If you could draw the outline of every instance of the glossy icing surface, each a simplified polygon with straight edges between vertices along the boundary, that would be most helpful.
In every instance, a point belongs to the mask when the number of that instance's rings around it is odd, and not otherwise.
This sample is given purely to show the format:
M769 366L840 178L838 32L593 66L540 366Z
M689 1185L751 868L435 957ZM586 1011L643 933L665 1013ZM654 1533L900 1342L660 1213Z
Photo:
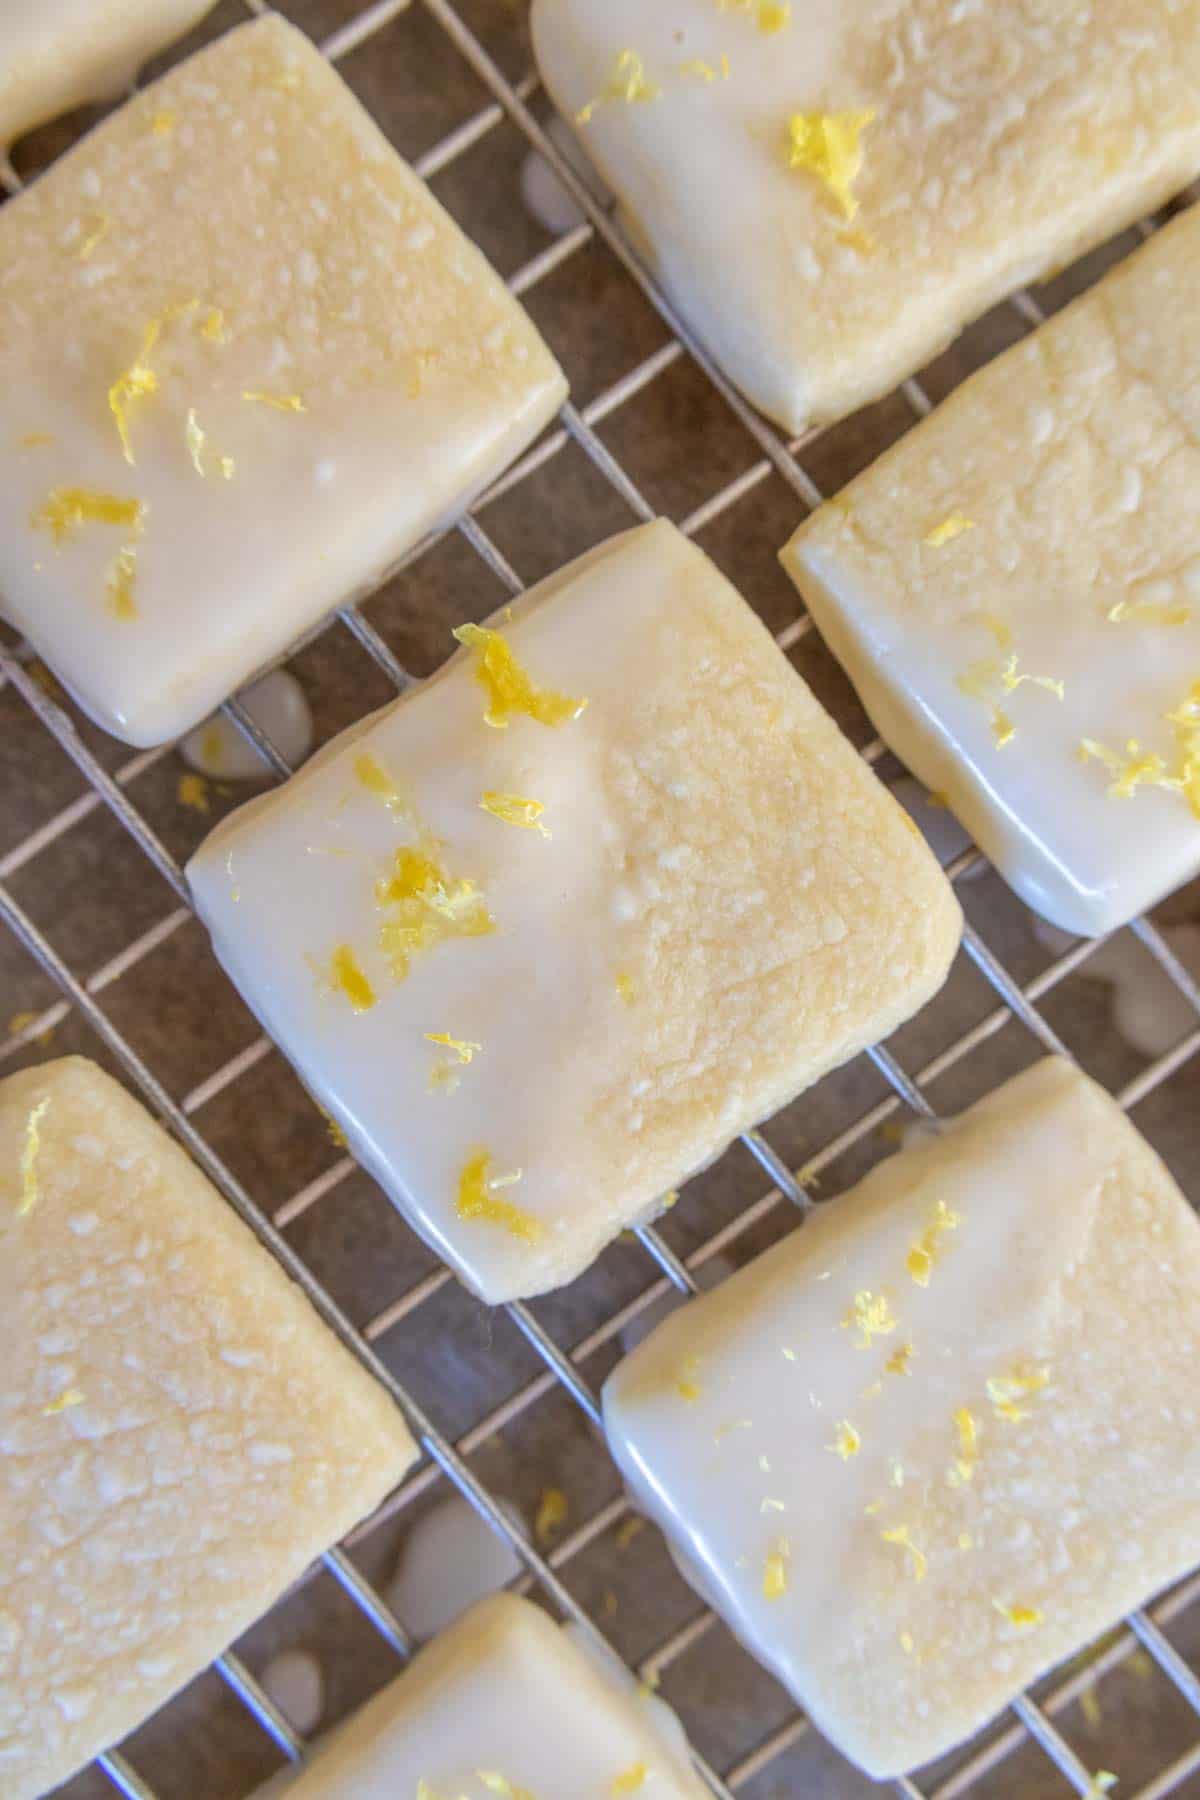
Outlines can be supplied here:
M31 0L0 0L0 145L5 148L26 130L77 106L119 98L145 60L190 29L212 6L215 0Z
M379 573L478 490L527 444L565 396L563 377L522 308L374 126L339 77L300 33L271 15L225 36L133 99L0 213L0 606L98 723L136 745L158 742L184 732L356 587Z
M951 890L909 822L800 681L740 596L676 529L661 521L604 544L492 621L557 724L516 711L494 729L477 649L464 649L433 680L325 747L290 784L223 822L188 866L194 896L225 968L369 1169L467 1284L491 1302L545 1290L577 1275L622 1227L654 1214L664 1195L744 1128L906 1018L943 981L962 922ZM413 900L425 876L414 852L435 862L443 886Z
M496 1596L479 1604L422 1651L410 1668L337 1733L303 1773L279 1777L259 1793L259 1800L285 1793L297 1800L353 1795L355 1799L486 1800L497 1793L513 1800L601 1800L635 1793L646 1800L702 1800L708 1790L691 1771L684 1741L657 1731L645 1702L627 1691L534 1604L508 1596Z
M1018 1076L937 1135L898 1154L713 1293L690 1302L620 1366L604 1387L605 1428L636 1501L669 1535L685 1573L838 1746L876 1778L915 1768L967 1738L1019 1691L1200 1559L1200 1479L1195 1372L1200 1345L1200 1225L1157 1157L1106 1094L1067 1064L1051 1059Z
M1140 0L1026 0L1002 7L980 0L799 0L788 6L750 0L533 0L536 55L550 92L623 205L631 229L676 303L728 374L757 405L794 431L844 414L892 389L998 298L1101 240L1184 185L1200 167L1200 124L1193 99L1200 76L1200 3L1183 0L1149 8Z
M218 1655L324 1551L395 1487L417 1452L399 1413L192 1163L124 1090L92 1064L69 1057L0 1082L0 1522L0 1790L7 1800L33 1800L129 1732Z
M1109 932L1200 870L1200 529L1194 499L1200 485L1200 356L1188 318L1200 271L1200 213L1187 213L1080 299L975 377L798 531L782 558L888 744L929 787L940 792L1022 899L1054 923L1084 936Z

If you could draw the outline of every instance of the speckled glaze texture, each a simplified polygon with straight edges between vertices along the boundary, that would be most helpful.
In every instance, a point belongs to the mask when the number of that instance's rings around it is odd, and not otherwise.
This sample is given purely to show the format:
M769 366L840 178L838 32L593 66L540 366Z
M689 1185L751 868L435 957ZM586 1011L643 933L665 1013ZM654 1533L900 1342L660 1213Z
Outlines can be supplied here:
M572 120L613 82L618 56L634 48L657 99L603 101L579 131L667 290L729 375L757 405L793 431L843 415L885 393L941 349L961 327L1011 290L1061 265L1170 196L1200 169L1200 9L1194 0L1022 0L999 8L983 0L823 0L784 7L718 6L714 0L533 0L534 43L542 73L559 108ZM796 114L867 115L852 219L818 176L790 165L790 121Z
M981 372L798 531L782 558L888 744L926 784L946 797L972 836L1026 902L1058 926L1085 936L1111 931L1191 878L1200 867L1200 653L1200 530L1193 498L1200 487L1200 356L1189 319L1200 272L1200 216L1188 212L1079 300ZM1196 754L1195 790L1146 785L1114 795L1115 772L1098 755L1080 756L1084 740L1103 745L1123 766L1156 755L1169 781L1187 766L1189 730ZM1038 678L1006 692L1002 670L1013 656L1015 679Z
M1194 1373L1200 1346L1200 1225L1163 1165L1105 1092L1065 1062L1048 1059L1008 1083L934 1137L891 1158L764 1257L663 1323L604 1387L605 1428L637 1502L668 1532L685 1573L840 1748L877 1779L915 1768L956 1746L1032 1682L1200 1559L1200 1465Z
M425 532L468 500L535 436L566 394L562 374L522 309L304 36L271 16L230 33L133 99L0 214L0 579L4 610L98 723L130 743L149 745L181 734L363 581L378 576ZM62 489L107 495L143 509L134 528L86 517L55 533L45 511ZM136 566L123 607L114 597L116 558L128 547ZM124 377L124 430L109 398Z
M494 619L536 685L588 701L580 716L551 729L525 715L492 729L473 651L461 654L424 688L347 733L286 787L225 821L188 866L193 893L226 969L364 1163L464 1280L489 1301L542 1292L576 1276L621 1228L653 1212L665 1194L745 1128L903 1021L943 982L962 921L952 890L908 819L857 756L729 583L671 524L661 521L617 538L551 579ZM416 954L397 980L384 943L390 908L379 898L397 850L429 839L448 878L474 881L495 927L488 935L452 937ZM527 1235L456 1211L462 1169L482 1150L496 1175L521 1173L503 1197L529 1216ZM499 821L480 806L489 791L527 796L544 806L543 834ZM352 950L376 1001L358 1012L326 974L339 945ZM480 1047L450 1086L437 1084L444 1053L424 1034L441 1033ZM398 786L392 804L358 778L364 754Z
M183 1153L115 1082L79 1057L10 1076L0 1086L0 1529L0 1790L7 1800L31 1800L125 1734L201 1670L282 1593L312 1559L376 1506L417 1455L400 1415Z

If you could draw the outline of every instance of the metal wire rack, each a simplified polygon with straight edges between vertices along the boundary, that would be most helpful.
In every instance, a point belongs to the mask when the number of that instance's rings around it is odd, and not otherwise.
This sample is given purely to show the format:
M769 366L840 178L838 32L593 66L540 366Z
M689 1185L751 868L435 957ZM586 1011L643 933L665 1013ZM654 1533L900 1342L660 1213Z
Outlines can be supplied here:
M963 950L993 998L910 1076L894 1049L869 1050L881 1095L806 1159L798 1176L772 1141L774 1121L743 1141L769 1185L681 1254L656 1228L636 1233L647 1257L630 1297L565 1349L531 1307L516 1303L505 1311L543 1366L464 1429L442 1429L376 1347L453 1283L446 1268L434 1267L358 1326L284 1233L322 1206L357 1171L342 1155L268 1213L210 1144L197 1119L272 1053L261 1035L177 1098L107 1011L103 997L187 928L192 916L181 865L136 799L140 783L171 751L170 746L133 755L111 769L32 669L26 646L0 644L0 691L7 685L73 763L86 786L0 857L0 917L59 994L0 1044L0 1067L72 1017L85 1027L407 1415L424 1460L377 1514L303 1579L328 1572L401 1664L413 1648L410 1635L355 1557L381 1529L441 1483L453 1484L515 1549L526 1571L521 1580L596 1637L601 1630L567 1583L574 1565L630 1512L619 1491L546 1552L513 1518L471 1465L474 1453L561 1388L592 1426L599 1424L597 1393L588 1365L614 1347L619 1333L673 1292L693 1293L704 1266L794 1209L805 1211L819 1176L900 1117L934 1118L927 1090L1015 1024L1040 1051L1071 1052L1039 1007L1088 963L1100 944L1079 941L1022 982L972 923ZM522 578L481 521L488 511L575 447L607 486L628 520L649 520L656 510L599 432L677 364L690 363L715 390L744 435L743 463L677 521L695 536L753 500L770 480L781 480L801 511L823 498L811 471L828 433L787 442L729 386L655 286L613 221L565 163L539 122L537 76L511 81L465 16L468 0L377 0L344 20L321 48L336 63L380 42L407 14L422 12L488 98L413 163L430 180L452 169L495 132L514 130L546 159L581 210L583 221L526 261L510 279L514 294L529 296L587 247L602 248L660 317L667 340L579 407L566 402L557 425L450 528L509 595L522 592ZM1200 1790L1200 1680L1167 1635L1200 1597L1198 1574L1044 1684L1037 1698L1021 1696L997 1728L922 1785L905 1778L892 1785L910 1800L951 1800L968 1793L1089 1792L1092 1771L1058 1722L1103 1676L1145 1653L1193 1722L1185 1741L1137 1790L1138 1800ZM115 954L81 975L58 950L10 885L103 808L110 810L177 902ZM804 1718L789 1711L718 1772L698 1757L700 1773L717 1796L797 1792L794 1751L812 1735ZM1194 1022L1174 1046L1118 1085L1117 1100L1132 1109L1169 1084L1200 1051L1200 988L1150 919L1129 927L1191 1008ZM240 1655L231 1649L215 1672L284 1757L297 1761L307 1748ZM382 585L354 596L289 655L343 631L398 691L414 679L361 608ZM692 1600L682 1622L635 1660L642 1678L669 1676L707 1639L735 1654L718 1621ZM115 1750L99 1758L92 1775L134 1800L156 1800L133 1757ZM235 698L224 709L281 780L290 773L286 761ZM911 379L888 405L906 407L908 422L931 410L925 386ZM1038 300L1023 292L1008 302L1011 325L1025 331L1043 318ZM854 1773L838 1760L819 1791L839 1796L861 1791ZM978 850L966 848L947 867L951 880L963 883L986 866ZM811 621L800 615L775 634L790 653L809 639ZM448 533L436 533L409 554L401 568L418 567ZM862 748L873 764L887 755L876 738ZM7 162L0 171L10 192L21 182ZM1035 1774L1027 1758L1033 1746L1048 1760ZM265 0L241 0L251 14L265 11Z

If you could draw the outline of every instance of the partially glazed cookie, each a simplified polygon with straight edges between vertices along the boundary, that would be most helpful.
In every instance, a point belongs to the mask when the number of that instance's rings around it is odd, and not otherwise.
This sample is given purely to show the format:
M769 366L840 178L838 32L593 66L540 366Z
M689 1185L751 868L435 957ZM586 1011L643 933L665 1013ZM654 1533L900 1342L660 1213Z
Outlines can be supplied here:
M889 1777L935 1759L974 1733L1019 1692L1200 1560L1200 1457L1196 1379L1200 1358L1200 1225L1160 1160L1106 1093L1064 1061L1048 1060L1015 1078L930 1139L883 1162L859 1185L713 1292L684 1306L618 1367L603 1391L607 1436L635 1499L666 1531L686 1575L836 1744L874 1778Z
M328 745L295 779L222 823L187 868L196 903L229 974L363 1161L430 1244L489 1302L533 1294L572 1280L623 1227L651 1218L672 1189L748 1127L910 1016L943 982L962 924L952 890L905 815L814 699L739 594L675 528L661 521L614 539L548 580L484 627L465 626L459 655L429 682Z

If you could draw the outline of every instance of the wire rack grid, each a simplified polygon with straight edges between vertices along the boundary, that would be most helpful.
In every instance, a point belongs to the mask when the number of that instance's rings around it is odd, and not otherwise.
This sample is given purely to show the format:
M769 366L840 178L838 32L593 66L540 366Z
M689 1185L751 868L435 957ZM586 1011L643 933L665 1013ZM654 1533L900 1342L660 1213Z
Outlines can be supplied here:
M1039 1051L1071 1052L1038 1005L1089 963L1103 941L1077 941L1023 983L971 923L963 949L994 997L986 1010L910 1075L885 1045L866 1053L882 1081L882 1096L809 1157L797 1175L770 1141L771 1123L743 1141L770 1186L682 1255L653 1227L636 1233L650 1261L633 1296L565 1350L529 1307L515 1303L504 1310L544 1366L457 1436L441 1429L375 1346L452 1283L448 1270L436 1267L357 1327L283 1233L347 1182L356 1166L344 1155L268 1213L194 1123L198 1114L272 1053L272 1044L260 1036L177 1099L104 1008L99 997L150 958L192 920L181 864L133 797L142 778L172 752L170 746L137 754L110 771L32 667L28 647L0 643L0 690L8 684L84 777L85 790L0 857L0 917L60 994L0 1043L0 1066L75 1014L310 1298L319 1312L403 1408L425 1456L381 1510L321 1563L400 1662L412 1652L412 1637L351 1554L439 1483L449 1481L514 1548L525 1570L518 1586L539 1588L557 1611L603 1642L599 1626L566 1583L569 1566L630 1512L619 1493L545 1552L471 1468L473 1452L561 1387L594 1427L601 1415L587 1365L671 1293L692 1294L706 1266L790 1206L803 1215L820 1174L900 1118L935 1119L926 1090L1016 1022ZM409 9L422 9L488 94L486 102L413 162L427 179L448 170L504 125L542 155L578 206L582 221L524 263L509 281L514 294L529 295L587 246L601 245L659 315L668 339L579 409L567 401L556 426L450 528L512 596L526 585L479 517L575 446L635 521L649 520L656 511L598 431L680 361L699 369L749 438L753 458L677 521L689 536L703 532L777 476L803 509L820 504L822 492L809 470L824 433L787 442L733 391L657 288L611 217L566 163L530 108L539 93L535 74L512 82L452 0L378 0L347 18L320 47L336 64L367 48ZM910 1800L949 1800L984 1788L1035 1744L1060 1792L1090 1793L1093 1773L1055 1721L1104 1675L1145 1653L1195 1721L1190 1743L1139 1786L1138 1800L1200 1789L1200 1680L1165 1633L1200 1597L1196 1575L1047 1682L1038 1699L1021 1695L1002 1723L925 1787L905 1778L893 1785ZM11 891L11 880L101 808L108 808L171 891L177 905L85 976L77 973ZM1131 1109L1168 1084L1200 1051L1200 988L1150 919L1129 927L1190 1008L1191 1023L1180 1040L1121 1084L1115 1098ZM810 1728L793 1712L718 1773L698 1756L697 1767L715 1795L758 1792ZM307 1747L240 1656L231 1650L215 1664L217 1675L285 1757L298 1761ZM395 570L289 651L289 657L340 627L398 691L414 679L360 608ZM637 1660L636 1673L655 1683L721 1627L703 1607ZM155 1800L155 1791L129 1758L114 1749L95 1764L110 1785L135 1800ZM224 711L281 780L291 773L285 760L235 697ZM1020 292L1008 304L1021 330L1036 326L1044 314L1032 294ZM932 408L926 388L914 378L900 390L910 423ZM947 865L951 880L963 884L987 866L969 846ZM800 615L775 635L789 653L810 636L812 622ZM448 533L439 531L413 550L400 567L416 567ZM828 1791L857 1792L844 1763ZM872 764L887 754L877 737L862 746ZM0 172L11 193L21 182L7 163ZM249 13L265 12L264 0L242 0Z

